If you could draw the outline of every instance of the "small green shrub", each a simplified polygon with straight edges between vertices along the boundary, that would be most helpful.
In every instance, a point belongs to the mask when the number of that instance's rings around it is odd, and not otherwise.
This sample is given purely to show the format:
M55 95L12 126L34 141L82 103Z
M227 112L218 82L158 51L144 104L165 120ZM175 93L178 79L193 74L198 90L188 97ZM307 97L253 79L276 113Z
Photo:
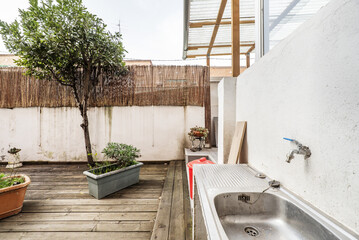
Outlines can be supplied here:
M22 150L20 149L18 149L15 147L11 148L8 150L8 153L12 154L16 154Z
M7 187L14 186L12 185L17 185L25 182L25 179L22 177L7 177L4 173L0 173L0 189Z
M140 150L131 145L130 145L111 142L103 149L102 153L104 153L107 158L111 159L116 161L118 165L125 167L138 163L134 160L140 156Z
M140 157L140 150L135 147L131 145L130 145L111 142L107 144L107 146L103 149L102 153L104 153L105 157L108 159L116 161L116 165L110 165L110 161L100 162L102 163L97 162L95 163L95 167L103 167L102 169L95 169L91 172L97 175L105 173L137 164L136 158Z

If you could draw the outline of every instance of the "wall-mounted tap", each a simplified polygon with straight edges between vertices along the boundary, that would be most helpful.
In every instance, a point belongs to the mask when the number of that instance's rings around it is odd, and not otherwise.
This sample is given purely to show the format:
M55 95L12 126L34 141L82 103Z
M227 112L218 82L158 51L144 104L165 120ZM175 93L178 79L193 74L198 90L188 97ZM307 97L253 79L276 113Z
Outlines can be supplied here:
M289 153L287 155L286 163L287 161L289 164L294 157L294 154L297 154L304 155L304 159L306 159L310 157L311 156L311 152L308 146L303 146L303 145L297 141L293 139L285 138L282 139L290 141L297 145L298 149L294 149Z

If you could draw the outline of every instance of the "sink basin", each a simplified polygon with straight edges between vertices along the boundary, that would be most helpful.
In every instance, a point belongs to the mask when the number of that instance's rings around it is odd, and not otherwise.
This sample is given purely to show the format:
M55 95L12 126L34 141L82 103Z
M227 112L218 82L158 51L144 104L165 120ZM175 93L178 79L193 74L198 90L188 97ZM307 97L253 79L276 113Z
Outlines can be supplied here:
M224 240L232 239L251 240L295 240L299 239L304 240L310 239L317 240L359 240L359 235L307 202L284 187L276 188L268 188L269 178L261 179L254 176L258 173L247 165L241 164L237 165L221 164L202 165L194 165L195 187L193 219L193 239Z
M245 192L240 193L225 193L217 195L214 199L215 208L223 228L226 234L229 239L251 239L260 240L258 239L275 240L305 240L309 239L318 240L333 240L340 239L328 228L321 224L319 219L310 212L306 212L296 205L280 196L269 193Z

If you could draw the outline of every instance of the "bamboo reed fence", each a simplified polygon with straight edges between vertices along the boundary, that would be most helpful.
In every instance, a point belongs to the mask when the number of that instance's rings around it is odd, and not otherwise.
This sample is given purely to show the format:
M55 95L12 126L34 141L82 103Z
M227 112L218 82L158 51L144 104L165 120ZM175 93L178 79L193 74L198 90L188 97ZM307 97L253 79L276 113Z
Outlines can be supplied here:
M91 107L114 106L185 106L189 105L196 106L204 106L207 97L209 97L209 72L207 67L197 66L129 66L129 74L121 79L110 81L100 77L100 81L91 95L89 101ZM54 81L38 80L24 75L24 70L21 68L0 68L0 108L33 107L76 107L76 102L72 93L72 89L61 85Z
M89 101L89 107L122 106L201 106L205 107L205 117L206 127L210 129L210 99L209 68L201 66L138 66L129 66L129 74L121 79L114 79L110 80L101 77L95 89L91 94ZM70 87L63 86L54 81L40 80L30 77L24 75L24 69L20 68L0 68L0 108L53 107L76 107L76 102Z

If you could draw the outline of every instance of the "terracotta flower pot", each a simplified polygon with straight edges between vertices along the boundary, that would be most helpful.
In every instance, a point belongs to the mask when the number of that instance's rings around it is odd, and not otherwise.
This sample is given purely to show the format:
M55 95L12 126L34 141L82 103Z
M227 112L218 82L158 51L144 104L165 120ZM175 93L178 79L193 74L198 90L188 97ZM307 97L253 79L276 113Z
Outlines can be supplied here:
M25 178L25 182L20 184L0 189L0 219L11 216L17 214L22 210L23 204L24 199L27 188L31 181L29 177L27 175L19 174L20 175L16 175L16 177L20 177L20 176Z
M203 137L204 135L204 134L198 131L194 131L193 134L195 137Z

